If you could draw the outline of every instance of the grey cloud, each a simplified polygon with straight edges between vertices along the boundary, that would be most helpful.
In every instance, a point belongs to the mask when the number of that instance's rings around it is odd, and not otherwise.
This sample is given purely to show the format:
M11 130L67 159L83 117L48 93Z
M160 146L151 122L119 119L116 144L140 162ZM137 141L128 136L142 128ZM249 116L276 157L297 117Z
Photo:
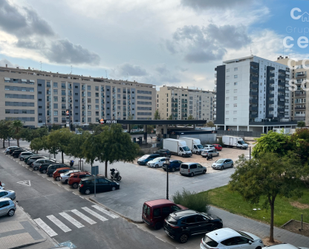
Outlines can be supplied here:
M235 6L243 5L252 3L255 0L221 0L217 1L213 0L181 0L181 4L186 7L189 7L195 10L199 11L199 10L215 8L231 8Z
M99 64L100 60L100 58L97 54L93 53L79 45L76 45L67 40L57 40L51 44L50 48L43 51L43 53L47 58L49 61L58 63L69 64L89 64L94 65Z
M118 75L118 77L122 77L139 76L144 76L148 75L147 71L139 66L135 65L132 65L128 63L126 63L122 65L115 69L114 70L116 71L116 75Z
M16 44L17 47L25 48L30 49L44 49L45 45L45 42L43 40L37 41L31 39L27 39L28 38L24 39L19 39L17 43Z
M33 35L50 36L55 35L52 29L47 22L42 19L38 16L36 12L27 8L19 8L16 6L10 5L9 1L5 0L0 0L0 27L5 31L11 34L18 35L29 36Z
M181 28L177 29L172 38L169 42L175 49L179 53L183 54L185 61L195 63L203 63L215 60L222 59L228 48L236 49L244 46L250 43L250 39L246 33L246 29L242 26L237 27L231 25L227 25L219 27L213 24L211 24L206 27L192 26L185 26ZM169 47L166 48L170 51Z
M173 74L166 66L166 65L162 64L164 65L160 65L155 68L155 71L158 73L156 77L157 78L157 82L164 83L177 83L181 81L178 77Z
M184 68L179 66L174 67L181 72L189 71L188 70L188 68Z

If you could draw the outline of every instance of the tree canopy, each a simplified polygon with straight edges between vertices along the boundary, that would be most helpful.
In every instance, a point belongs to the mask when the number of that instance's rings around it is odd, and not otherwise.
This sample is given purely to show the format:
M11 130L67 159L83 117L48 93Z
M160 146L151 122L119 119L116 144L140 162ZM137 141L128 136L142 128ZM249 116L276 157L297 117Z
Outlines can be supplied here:
M10 137L12 136L11 121L7 120L0 120L0 138L3 139L3 148L5 148L5 140L6 140Z
M160 120L161 119L160 114L158 110L156 110L154 116L154 120Z

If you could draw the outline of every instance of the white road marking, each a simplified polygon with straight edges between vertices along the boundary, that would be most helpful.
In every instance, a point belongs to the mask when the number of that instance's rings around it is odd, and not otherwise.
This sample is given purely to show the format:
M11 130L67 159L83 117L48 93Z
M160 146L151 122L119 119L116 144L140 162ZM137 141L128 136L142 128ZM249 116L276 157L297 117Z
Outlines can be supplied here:
M75 209L74 209L72 210L71 211L71 212L78 216L82 219L86 221L87 222L92 225L95 224L96 224L96 222L79 211Z
M72 217L68 214L64 212L60 213L59 214L70 222L78 228L80 228L84 227L84 225Z
M46 217L49 219L57 226L62 230L65 232L73 231L63 223L53 215L50 215Z
M51 237L58 235L55 231L50 228L46 223L39 218L35 219L34 218L34 222L38 225Z
M102 207L97 205L95 205L91 206L98 210L109 216L113 218L119 218L119 216L107 210Z
M31 186L31 184L30 180L26 180L17 182L19 184L26 186Z
M102 221L106 221L107 219L99 214L93 211L87 207L82 207L82 209L89 213L97 218Z

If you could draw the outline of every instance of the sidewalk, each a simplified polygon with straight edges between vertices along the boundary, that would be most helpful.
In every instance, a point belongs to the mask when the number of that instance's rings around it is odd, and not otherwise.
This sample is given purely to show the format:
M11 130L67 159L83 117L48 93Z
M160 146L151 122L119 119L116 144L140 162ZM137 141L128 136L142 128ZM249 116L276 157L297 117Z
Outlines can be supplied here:
M55 246L55 243L44 233L39 229L36 226L33 222L17 203L17 209L15 215L12 217L1 217L0 224L0 249L6 249L26 247L30 249L51 248Z

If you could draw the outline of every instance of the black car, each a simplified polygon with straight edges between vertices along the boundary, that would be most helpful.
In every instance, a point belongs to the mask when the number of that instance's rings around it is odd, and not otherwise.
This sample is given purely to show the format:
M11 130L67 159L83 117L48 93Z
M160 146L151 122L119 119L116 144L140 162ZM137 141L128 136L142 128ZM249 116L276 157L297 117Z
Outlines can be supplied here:
M167 234L172 238L178 240L182 243L186 243L191 235L203 234L223 227L222 221L219 217L208 215L210 214L202 213L192 210L182 210L171 213L165 220L164 223L164 229Z
M18 158L20 154L21 153L27 150L25 149L16 149L18 150L14 150L11 155L15 158Z
M25 163L31 167L31 164L37 160L39 159L46 158L45 156L39 155L35 155L37 156L33 156L29 157L26 161L25 159Z
M14 148L10 148L10 151L9 149L8 154L12 155L12 153L16 150L20 150L23 148L17 147L12 147Z
M96 179L96 192L100 192L111 191L121 188L120 187L119 183L108 179L102 176L97 176ZM94 176L90 176L83 179L81 179L81 180L78 187L79 187L79 192L87 195L94 192Z
M68 165L64 164L56 163L56 164L54 163L52 164L51 164L47 167L46 174L50 177L54 176L53 175L53 173L56 169L65 167L69 167Z
M171 152L169 150L165 149L160 149L157 151L153 153L161 155L159 156L162 157L169 157L170 159L171 155Z
M177 170L180 170L180 166L182 163L182 161L178 160L169 160L169 164L163 164L163 168L165 172L168 167L168 171L172 171L173 172Z

